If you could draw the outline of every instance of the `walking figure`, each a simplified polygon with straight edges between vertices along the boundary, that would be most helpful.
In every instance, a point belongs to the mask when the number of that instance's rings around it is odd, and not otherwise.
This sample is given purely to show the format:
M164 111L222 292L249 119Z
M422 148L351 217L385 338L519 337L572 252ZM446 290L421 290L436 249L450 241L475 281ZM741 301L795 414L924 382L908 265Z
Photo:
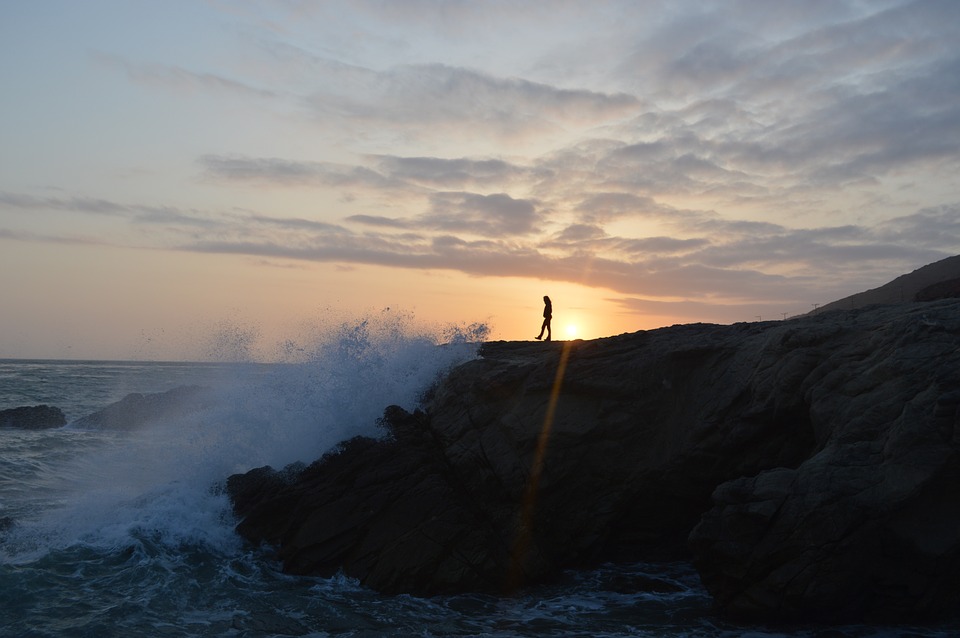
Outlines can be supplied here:
M544 295L543 299L545 306L543 312L544 319L541 328L540 333L535 339L539 340L543 338L544 329L547 333L545 341L551 341L551 330L552 308L552 304L550 298Z

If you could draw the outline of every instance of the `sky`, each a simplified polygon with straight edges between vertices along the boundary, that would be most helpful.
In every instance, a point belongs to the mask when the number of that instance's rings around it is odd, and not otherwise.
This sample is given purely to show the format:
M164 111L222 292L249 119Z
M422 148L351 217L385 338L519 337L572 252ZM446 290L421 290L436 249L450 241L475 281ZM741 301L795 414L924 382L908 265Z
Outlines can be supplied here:
M268 361L303 346L318 332L367 318L447 334L484 323L491 339L531 340L540 328L543 294L552 298L554 339L594 338L682 323L729 323L787 319L960 252L960 2L953 0L482 1L0 0L0 358L197 360L238 352Z

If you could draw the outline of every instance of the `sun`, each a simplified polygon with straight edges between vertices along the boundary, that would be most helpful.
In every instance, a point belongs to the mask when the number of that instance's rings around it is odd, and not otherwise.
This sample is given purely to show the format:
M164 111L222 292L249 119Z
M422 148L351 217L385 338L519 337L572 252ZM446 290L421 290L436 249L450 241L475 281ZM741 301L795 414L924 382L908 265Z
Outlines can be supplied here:
M568 324L565 328L565 333L567 338L574 338L577 336L578 330L577 326L574 324Z

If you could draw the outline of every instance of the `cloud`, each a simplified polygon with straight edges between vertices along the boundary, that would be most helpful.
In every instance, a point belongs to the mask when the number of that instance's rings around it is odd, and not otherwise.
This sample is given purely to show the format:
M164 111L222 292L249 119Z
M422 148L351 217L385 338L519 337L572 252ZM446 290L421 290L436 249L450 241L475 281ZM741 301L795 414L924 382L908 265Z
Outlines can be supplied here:
M646 84L635 84L636 94L572 89L445 64L401 64L377 70L337 62L300 50L283 54L301 62L301 74L314 73L316 88L305 101L323 126L343 126L344 137L376 130L381 149L396 140L407 144L461 135L473 140L563 130L580 136L576 143L537 157L446 157L374 153L354 165L211 154L204 159L209 178L283 185L304 185L424 195L434 190L508 194L513 198L538 199L544 211L578 199L579 223L603 223L626 216L672 214L649 205L673 197L709 197L724 216L737 215L742 210L819 214L832 205L832 194L853 186L878 189L905 170L939 170L946 174L957 167L960 141L960 59L948 46L950 20L958 11L949 3L862 8L854 4L802 7L787 4L777 12L756 12L748 2L723 10L669 12L661 29L639 32L633 53L624 62L623 78L649 75L657 88L646 101L638 98ZM689 216L673 212L674 222L689 221Z
M218 224L213 218L202 212L192 209L186 210L168 206L159 206L139 204L125 204L105 199L82 196L62 197L39 197L31 195L5 192L0 192L0 208L47 212L57 211L99 216L124 218L135 223L172 226L181 225L194 226L210 228Z
M448 158L430 157L404 157L381 155L372 157L378 164L378 169L384 174L400 180L446 190L471 186L499 185L531 179L535 180L548 178L551 173L548 169L541 169L518 165L501 159Z
M401 191L417 194L471 187L486 189L526 183L530 180L548 179L552 174L552 169L517 165L500 159L409 157L378 155L362 157L366 164L353 164L292 160L273 157L251 157L239 155L210 155L198 158L205 179L216 181L247 182L253 184L298 187L306 186L318 188L356 188L370 192Z
M252 255L264 257L361 264L431 270L437 269L456 270L470 275L485 276L531 277L545 280L571 282L605 288L626 294L638 294L661 297L754 298L778 299L803 293L803 286L795 285L793 279L752 270L713 268L692 264L656 270L646 263L621 261L583 254L557 257L547 255L532 246L493 240L467 240L444 234L427 243L413 244L383 236L374 241L372 237L344 236L325 239L318 237L296 245L258 241L201 241L181 245L180 249L207 253Z
M516 199L504 193L486 195L464 192L440 192L430 196L431 211L419 217L420 223L434 229L478 234L491 237L521 235L532 233L541 219L534 201L523 199Z
M654 237L632 239L606 236L599 227L572 226L545 242L491 238L469 240L457 235L360 234L337 228L334 233L318 227L314 232L296 234L279 243L249 234L241 241L206 240L182 245L180 249L205 252L248 254L257 256L421 269L448 269L479 276L514 276L580 283L609 289L625 295L661 299L698 299L715 303L785 302L804 298L814 284L831 287L831 267L848 262L858 266L860 276L868 277L889 271L890 263L927 263L947 255L935 248L887 243L863 228L845 227L793 231L786 229L765 238L752 235L685 239ZM903 232L916 232L921 219L902 220ZM276 220L292 232L295 225ZM776 272L788 265L791 275Z
M208 155L200 159L208 179L292 186L355 188L372 195L390 191L411 194L426 194L430 210L404 219L365 214L348 216L347 221L383 227L404 228L421 227L445 231L466 232L489 236L525 234L533 231L542 219L535 200L513 197L505 193L482 194L463 191L434 191L413 182L438 184L453 181L472 181L467 175L486 175L490 184L515 170L505 162L488 160L375 157L386 173L363 166L315 162L292 161L275 158L224 157Z
M636 97L625 93L609 94L582 89L565 89L518 78L501 78L474 70L440 64L399 65L374 74L357 72L356 81L343 85L329 85L304 98L305 105L319 117L351 122L351 126L384 127L389 131L404 126L403 135L447 134L451 131L473 137L481 130L501 138L522 138L537 132L542 133L567 126L592 126L622 118L637 110L640 103Z
M773 223L723 219L710 213L669 209L651 200L600 196L602 201L624 204L624 211L638 203L653 207L663 217L675 213L688 223L689 237L664 236L630 237L612 235L600 224L572 223L551 234L530 232L542 221L537 202L513 198L505 194L485 195L462 192L437 192L426 214L400 220L374 215L353 215L345 221L369 227L372 232L358 232L346 226L312 218L273 216L247 211L217 213L80 198L52 198L52 205L65 209L78 202L85 215L97 210L126 211L132 224L150 224L150 233L139 236L140 246L219 254L239 254L266 259L328 262L347 267L363 264L425 270L453 270L476 276L507 276L576 283L611 290L632 300L624 306L651 311L657 301L672 304L660 307L664 317L696 305L672 305L679 301L726 305L740 320L771 311L771 304L801 306L813 288L847 295L842 283L852 277L876 286L888 278L892 264L925 264L952 254L960 243L960 209L957 205L922 209L871 227L848 225L793 230ZM90 242L87 238L0 228L0 238L13 241ZM51 204L51 200L2 192L0 203L31 210ZM96 241L123 246L129 239L106 236Z
M220 227L222 222L207 214L194 209L184 210L168 206L151 206L139 205L128 208L133 214L132 221L140 224L165 226L169 228L179 226L213 229Z
M383 227L397 229L411 228L412 224L409 220L400 219L371 215L359 214L349 216L344 220L347 221L377 227Z
M133 208L102 199L85 197L60 198L56 197L38 197L29 195L5 192L0 192L0 206L10 209L33 210L48 210L69 211L110 216L127 216L134 212Z
M598 240L605 239L607 235L603 228L597 225L589 224L572 224L557 234L554 241L565 244L584 242L590 242Z
M600 226L588 224L572 224L540 244L540 248L565 251L572 254L581 254L615 256L626 261L648 261L666 256L688 255L709 246L710 242L703 238L693 238L685 239L663 236L636 238L612 237Z
M252 86L244 82L226 77L216 73L192 71L179 66L155 64L137 64L118 56L101 52L92 52L92 58L104 66L121 69L131 81L157 86L178 92L202 92L232 96L274 99L281 95L269 89Z
M244 233L257 232L253 229L277 229L292 233L307 231L332 233L343 231L342 227L330 223L306 219L273 217L245 212L238 213L216 212L143 204L124 204L108 200L78 196L65 198L43 197L4 192L0 192L0 208L34 211L67 212L98 216L120 217L137 226L149 226L153 237L161 237L160 232L193 236L205 232L215 234ZM38 240L59 240L56 234L25 235ZM62 235L59 239L73 241L69 235Z
M556 10L520 5L516 20L583 18L556 39L516 43L537 51L510 65L496 65L476 49L476 68L466 66L467 56L438 58L431 46L478 34L451 16L483 14L486 37L508 39L517 32L509 2L482 12L466 4L447 4L432 14L374 3L348 9L304 8L303 20L333 20L333 39L304 44L292 23L257 41L234 73L138 63L104 53L96 57L140 83L243 99L261 109L282 101L283 129L266 129L255 141L231 139L241 153L213 150L197 159L205 188L220 189L219 210L122 202L83 196L39 197L0 191L0 208L23 212L62 211L120 219L116 240L199 252L240 254L269 259L332 262L341 267L369 264L415 269L448 269L476 276L517 276L601 286L623 296L625 309L701 312L706 304L725 304L739 314L761 300L786 300L879 278L956 253L960 244L960 213L954 187L960 164L960 56L955 50L960 3L947 1L866 3L838 0L829 2L783 2L773 11L758 11L755 1L689 6L615 2L607 10L564 4ZM287 188L314 188L324 202L337 194L350 197L341 210L285 214ZM270 156L289 141L270 132L289 133L291 123L325 146L323 156L338 162ZM18 215L1 232L6 240L56 241L55 234L26 229L28 215ZM243 185L259 188L257 210L234 209L238 198L247 206ZM239 15L285 19L275 7ZM576 46L587 41L602 44L603 64L595 64L596 51ZM440 31L428 45L412 37L433 28ZM395 56L376 59L371 53L386 42ZM388 13L403 14L403 30L385 18ZM358 12L377 19L352 22Z
M894 218L878 224L872 233L882 241L949 253L956 253L960 248L960 203L922 209L913 214Z
M255 158L239 156L204 155L199 160L205 170L204 174L208 179L290 186L305 186L351 188L356 187L380 190L410 187L399 180L393 179L367 167L356 165L347 165L327 162L297 161L278 158Z
M343 227L339 225L320 221L301 218L279 218L260 215L250 215L243 218L250 222L266 226L281 228L285 230L297 232L330 233L347 233L348 231Z
M813 285L823 286L850 276L866 280L890 272L891 264L920 265L953 254L960 243L960 209L956 205L927 208L871 226L849 224L795 229L771 222L727 218L711 211L681 209L663 204L652 197L620 192L586 192L571 208L573 222L549 227L546 211L557 203L514 197L506 193L481 194L464 191L430 192L426 209L411 209L402 217L365 214L347 216L343 222L369 228L369 233L317 218L268 215L252 211L217 212L140 204L125 204L89 197L38 197L0 191L0 206L24 210L67 210L96 215L126 216L132 224L151 226L151 234L140 239L147 245L202 252L243 254L265 258L321 261L342 264L371 264L418 269L451 269L478 276L522 276L599 286L627 295L654 298L706 298L727 303L799 297ZM210 157L205 160L217 173L236 180L267 179L301 183L336 175L335 184L396 185L399 179L392 175L370 180L347 165ZM607 223L632 219L653 221L677 234L630 236L610 234ZM5 229L4 238L31 241L67 241L71 238ZM444 170L458 163L413 163L421 171ZM459 166L477 171L475 164L465 159ZM496 162L489 170L510 173Z
M853 186L881 187L884 180L910 170L936 170L946 176L960 168L960 61L955 44L960 5L947 1L864 6L834 2L822 7L787 3L774 12L757 12L753 3L727 3L723 7L677 13L652 34L637 38L619 68L620 79L660 107L646 107L629 121L617 125L610 136L622 143L606 147L599 157L584 157L583 166L595 165L607 185L639 194L708 196L725 205L769 203L781 207L823 209L823 194Z
M580 214L582 219L598 222L603 222L627 217L632 218L661 218L668 217L676 213L675 209L656 202L653 198L626 192L597 192L585 194L580 202L576 204L575 209Z
M64 234L37 233L28 231L17 231L0 228L0 240L4 240L31 243L47 243L71 245L79 245L100 246L109 245L109 243L95 238Z

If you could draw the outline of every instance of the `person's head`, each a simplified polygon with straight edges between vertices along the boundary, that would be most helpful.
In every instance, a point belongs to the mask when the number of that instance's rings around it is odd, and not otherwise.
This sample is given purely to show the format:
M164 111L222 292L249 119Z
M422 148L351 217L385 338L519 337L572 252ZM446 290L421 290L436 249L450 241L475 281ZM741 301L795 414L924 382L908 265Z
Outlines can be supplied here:
M550 299L549 297L545 295L543 298L544 303L550 303Z

